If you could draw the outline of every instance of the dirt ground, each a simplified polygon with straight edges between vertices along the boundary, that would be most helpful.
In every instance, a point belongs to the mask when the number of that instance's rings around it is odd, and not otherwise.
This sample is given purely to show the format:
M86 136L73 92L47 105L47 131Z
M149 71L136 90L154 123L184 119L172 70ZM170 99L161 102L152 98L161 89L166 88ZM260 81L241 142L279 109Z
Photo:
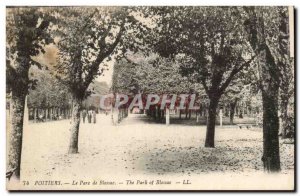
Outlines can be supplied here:
M220 127L216 128L215 148L204 148L204 143L206 127L202 126L168 125L147 123L146 116L139 114L131 114L118 125L113 127L110 115L97 114L97 124L83 124L81 121L79 139L79 154L67 154L69 138L69 120L41 123L30 123L24 133L23 150L21 172L21 181L28 181L31 185L21 187L25 189L144 189L280 189L292 189L294 174L294 145L280 143L281 166L282 170L280 174L274 175L264 173L261 159L262 155L262 132L257 130ZM137 180L155 181L160 179L166 182L170 181L172 185L165 184L154 186L138 185ZM36 181L61 180L62 186L33 186ZM89 186L83 183L93 180L111 182L111 185L95 186ZM72 185L73 180L83 181L82 186ZM183 180L190 180L191 184L185 185ZM128 185L128 180L134 181L134 185Z

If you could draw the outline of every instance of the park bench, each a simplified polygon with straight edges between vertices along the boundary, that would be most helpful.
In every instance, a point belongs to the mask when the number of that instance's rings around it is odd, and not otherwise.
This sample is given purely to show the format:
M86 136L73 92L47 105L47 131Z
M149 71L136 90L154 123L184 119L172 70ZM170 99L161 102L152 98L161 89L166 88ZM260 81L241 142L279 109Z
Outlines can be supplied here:
M254 124L237 124L238 128L242 129L243 127L249 129L253 127L254 126L256 125Z

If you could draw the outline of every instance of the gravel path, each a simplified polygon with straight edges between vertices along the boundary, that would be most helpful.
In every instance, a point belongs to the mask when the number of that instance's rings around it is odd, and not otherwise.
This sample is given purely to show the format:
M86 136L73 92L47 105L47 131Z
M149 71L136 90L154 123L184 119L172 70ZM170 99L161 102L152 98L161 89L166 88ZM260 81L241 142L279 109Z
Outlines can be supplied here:
M54 180L58 179L70 184L73 179L80 180L104 179L108 180L115 179L123 190L131 187L121 187L126 183L126 179L134 178L151 179L155 178L168 179L180 179L187 178L194 179L194 183L202 180L201 185L197 185L197 189L201 187L205 189L213 188L233 188L225 185L229 178L233 178L241 176L253 176L264 175L261 159L262 153L262 132L244 129L226 128L216 128L216 149L204 148L205 126L166 125L149 123L144 115L131 115L116 126L112 126L110 116L98 114L97 124L80 124L79 153L71 155L67 154L69 135L69 120L64 120L55 122L37 123L31 123L25 131L24 138L21 180ZM289 180L293 180L294 158L294 145L281 144L281 160L282 170L281 175ZM205 184L209 179L219 180L222 185ZM137 189L141 187L132 188Z

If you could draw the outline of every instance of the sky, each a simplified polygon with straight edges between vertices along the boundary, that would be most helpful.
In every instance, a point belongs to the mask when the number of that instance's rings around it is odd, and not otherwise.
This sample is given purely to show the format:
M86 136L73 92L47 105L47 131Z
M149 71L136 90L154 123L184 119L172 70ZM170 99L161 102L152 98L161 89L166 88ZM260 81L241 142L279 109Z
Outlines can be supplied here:
M49 44L51 45L45 46L45 52L43 55L42 53L35 57L33 58L35 59L42 64L43 64L49 67L50 68L57 64L58 50L58 48L53 44ZM112 57L112 59L110 62L106 63L108 66L108 70L104 70L103 74L97 77L96 80L97 81L101 82L105 82L110 86L111 84L113 72L113 66L115 61Z
M107 62L108 66L108 69L110 70L105 70L104 73L96 78L96 81L102 82L106 82L109 86L111 86L113 71L113 67L115 60L113 59L108 63Z

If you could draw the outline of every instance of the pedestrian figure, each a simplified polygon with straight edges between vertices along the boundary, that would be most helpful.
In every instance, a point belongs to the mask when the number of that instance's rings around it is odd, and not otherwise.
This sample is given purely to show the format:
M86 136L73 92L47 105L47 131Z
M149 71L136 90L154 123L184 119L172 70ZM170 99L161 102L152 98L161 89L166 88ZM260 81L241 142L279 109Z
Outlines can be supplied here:
M91 108L88 112L88 123L91 123L92 116L92 112Z
M43 114L39 114L38 119L39 122L44 122L44 115Z
M96 112L94 111L92 112L93 116L93 122L95 125L96 121Z
M83 123L85 123L85 119L87 115L87 113L85 109L82 111Z

